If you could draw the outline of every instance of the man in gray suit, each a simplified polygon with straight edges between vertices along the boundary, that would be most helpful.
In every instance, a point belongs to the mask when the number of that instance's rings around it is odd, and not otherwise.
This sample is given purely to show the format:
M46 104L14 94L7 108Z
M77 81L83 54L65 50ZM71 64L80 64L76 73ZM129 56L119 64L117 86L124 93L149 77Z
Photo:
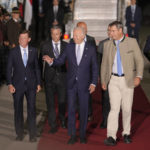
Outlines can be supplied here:
M109 94L110 102L111 109L108 117L107 132L107 139L103 142L107 145L109 145L113 146L117 144L116 140L116 136L118 128L118 120L120 109L121 108L122 109L123 129L122 135L125 143L131 143L132 141L130 135L130 131L131 125L130 127L133 98L134 88L135 87L139 85L143 75L143 70L144 66L143 57L140 49L136 40L132 38L126 37L124 36L123 31L123 27L122 23L118 21L115 21L110 24L112 40L105 42L104 46L104 50L101 69L101 77L102 89L106 91L108 85Z

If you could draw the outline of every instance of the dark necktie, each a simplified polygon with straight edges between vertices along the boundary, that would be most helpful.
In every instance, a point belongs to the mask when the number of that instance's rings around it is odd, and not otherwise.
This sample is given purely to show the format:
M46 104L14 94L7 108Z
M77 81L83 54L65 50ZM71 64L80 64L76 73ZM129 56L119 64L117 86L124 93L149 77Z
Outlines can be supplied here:
M57 59L59 56L58 43L55 43L54 54Z

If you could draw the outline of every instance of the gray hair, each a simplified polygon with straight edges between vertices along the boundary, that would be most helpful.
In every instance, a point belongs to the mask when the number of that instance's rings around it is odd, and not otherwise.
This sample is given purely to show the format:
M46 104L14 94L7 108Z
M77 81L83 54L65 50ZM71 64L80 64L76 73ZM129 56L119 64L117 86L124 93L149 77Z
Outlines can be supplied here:
M59 29L62 34L62 28L60 26L56 25L51 27L51 31L54 29Z
M114 21L109 24L110 27L115 26L118 28L116 29L120 29L121 28L123 32L123 25L121 21Z
M86 34L84 29L81 27L75 27L73 31L77 30L81 30L83 35L85 36L85 34Z

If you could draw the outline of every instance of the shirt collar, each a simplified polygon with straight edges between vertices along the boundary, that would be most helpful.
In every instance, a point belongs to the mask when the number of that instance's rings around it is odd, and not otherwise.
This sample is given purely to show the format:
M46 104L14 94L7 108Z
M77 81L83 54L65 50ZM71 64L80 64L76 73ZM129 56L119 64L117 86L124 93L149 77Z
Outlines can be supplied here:
M13 18L14 21L17 22L18 22L18 20Z
M136 4L132 5L130 6L135 9L136 8Z
M81 46L85 44L85 40L83 40L82 43L78 44L75 45L79 46L80 45Z
M27 44L26 48L23 48L20 44L20 49L23 50L24 49L28 50L28 46Z
M124 41L125 37L125 35L123 35L123 37L119 40L113 40L114 45L116 45L117 41L122 42Z
M58 42L54 42L52 39L53 46L54 45L57 43L59 46L60 42L60 39Z

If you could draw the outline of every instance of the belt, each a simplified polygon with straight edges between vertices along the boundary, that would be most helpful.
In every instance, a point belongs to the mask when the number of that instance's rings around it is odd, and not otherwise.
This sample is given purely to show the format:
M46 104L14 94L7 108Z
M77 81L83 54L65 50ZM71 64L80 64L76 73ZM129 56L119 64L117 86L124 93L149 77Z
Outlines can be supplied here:
M116 74L117 73L112 73L112 75L120 77L126 76L124 74L120 75Z

